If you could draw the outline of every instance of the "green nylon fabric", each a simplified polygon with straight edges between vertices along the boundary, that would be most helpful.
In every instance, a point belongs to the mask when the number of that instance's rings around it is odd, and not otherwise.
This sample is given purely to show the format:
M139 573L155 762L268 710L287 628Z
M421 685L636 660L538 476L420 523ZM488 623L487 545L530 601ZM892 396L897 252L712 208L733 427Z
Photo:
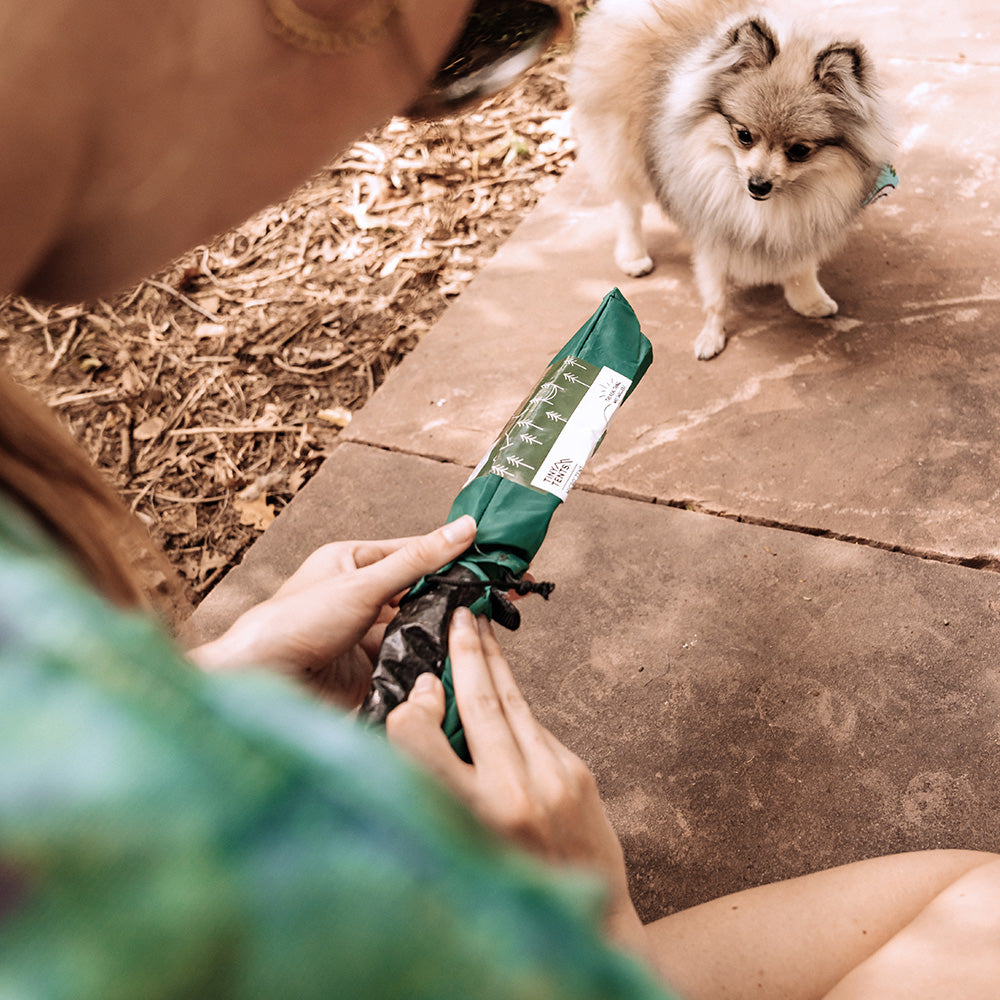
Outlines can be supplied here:
M478 521L475 546L456 561L460 564L492 580L507 572L516 577L523 575L543 542L552 516L562 500L556 496L488 472L471 479L456 496L448 517L449 522L469 513ZM596 311L553 358L552 363L568 357L576 357L599 368L607 367L628 378L632 383L621 403L632 393L652 362L652 346L641 330L637 317L620 290L616 288L607 294ZM442 679L445 686L447 710L443 728L453 747L465 760L470 759L454 701L450 662L446 662ZM474 613L490 617L490 603L487 595L472 608Z
M195 671L149 617L113 610L84 583L21 512L0 496L0 975L2 1000L131 1000L249 998L516 998L663 997L637 965L601 944L596 928L598 896L587 879L553 875L484 833L459 804L403 763L383 741L309 698L288 681L259 672L218 678Z
M449 522L469 513L476 518L478 526L475 547L457 561L463 565L480 566L492 577L508 570L516 576L523 574L543 542L553 513L561 501L555 496L487 472L470 480L456 496L448 517ZM617 287L607 294L597 310L553 358L553 362L569 357L576 357L599 368L608 367L631 380L632 384L622 402L632 393L652 362L652 346L641 332L637 316Z

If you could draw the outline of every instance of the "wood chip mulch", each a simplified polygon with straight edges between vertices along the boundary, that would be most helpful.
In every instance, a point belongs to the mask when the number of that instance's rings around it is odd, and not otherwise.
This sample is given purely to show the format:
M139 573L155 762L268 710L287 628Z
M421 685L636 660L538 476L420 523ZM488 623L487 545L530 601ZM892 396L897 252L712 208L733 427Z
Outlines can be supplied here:
M534 72L517 89L477 112L427 126L395 119L357 144L292 195L115 299L86 305L46 306L14 296L0 302L0 349L13 376L37 392L60 416L165 549L192 604L197 604L315 472L343 427L415 344L573 159L564 88L567 56L562 53Z

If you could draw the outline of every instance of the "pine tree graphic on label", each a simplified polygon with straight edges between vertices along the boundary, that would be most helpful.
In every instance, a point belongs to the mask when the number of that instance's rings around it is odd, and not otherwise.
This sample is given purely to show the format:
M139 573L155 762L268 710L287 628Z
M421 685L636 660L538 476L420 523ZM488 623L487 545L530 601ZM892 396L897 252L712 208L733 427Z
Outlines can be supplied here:
M547 410L544 416L553 421L565 422L567 417L555 410Z
M537 430L543 430L543 428L535 424L530 419L526 418L515 422L513 427L523 430L530 428Z
M532 405L538 405L542 403L550 402L555 399L558 393L564 391L565 387L560 386L552 382L548 382L541 385L538 391L531 400Z

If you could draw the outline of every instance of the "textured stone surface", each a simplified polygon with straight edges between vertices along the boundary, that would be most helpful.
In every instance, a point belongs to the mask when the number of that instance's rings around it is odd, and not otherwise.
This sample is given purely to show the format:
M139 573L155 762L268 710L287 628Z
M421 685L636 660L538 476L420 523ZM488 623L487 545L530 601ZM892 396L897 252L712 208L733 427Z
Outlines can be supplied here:
M996 246L1000 223L1000 121L991 109L1000 88L1000 66L893 58L884 66L888 93L899 118L901 188L869 208L844 250L820 274L841 310L830 320L807 320L790 311L774 287L736 293L729 316L730 343L716 360L697 362L691 347L702 320L685 250L669 223L646 208L656 271L644 279L626 279L611 263L612 221L578 169L564 180L501 251L469 293L461 297L349 431L350 439L473 465L545 362L578 327L612 284L621 287L654 345L656 361L581 481L591 487L671 503L693 503L710 510L967 560L1000 559L1000 458L993 442L1000 368L1000 281ZM1000 30L992 31L994 62L1000 61ZM983 12L983 37L1000 14Z
M639 905L648 917L734 889L888 851L940 846L996 848L1000 741L1000 472L996 436L1000 375L1000 281L998 277L1000 12L971 1L877 6L853 0L825 5L819 16L864 37L883 65L888 95L897 109L902 188L866 211L859 229L821 275L842 309L835 319L809 322L791 313L773 288L739 293L730 316L731 342L717 360L696 362L692 347L701 319L685 253L669 223L648 211L657 270L644 280L623 279L611 264L611 221L578 170L561 182L365 408L325 466L197 612L191 627L209 636L277 585L313 547L333 538L389 536L431 529L444 517L455 492L548 360L617 283L632 303L657 355L648 376L611 425L607 439L553 524L533 571L559 585L551 601L526 600L522 631L501 638L538 715L593 766L624 841Z
M591 764L624 842L639 903L649 917L738 888L880 853L938 846L996 847L1000 759L1000 600L996 575L881 550L578 490L557 513L532 572L558 584L550 601L524 599L522 629L500 636L531 702L544 722ZM425 459L345 443L200 610L195 622L209 636L275 587L314 547L337 537L380 537L424 529L443 516L466 470Z

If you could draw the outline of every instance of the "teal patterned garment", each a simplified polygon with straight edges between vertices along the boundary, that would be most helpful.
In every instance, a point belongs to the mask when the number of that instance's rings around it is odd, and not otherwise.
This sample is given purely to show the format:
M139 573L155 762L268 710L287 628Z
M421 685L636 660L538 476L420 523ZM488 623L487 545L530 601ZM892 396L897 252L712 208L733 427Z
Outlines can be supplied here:
M665 996L637 964L602 944L598 929L599 895L589 881L554 875L487 835L457 803L398 759L380 738L337 716L286 681L258 672L226 677L203 675L189 665L149 617L116 611L90 590L19 511L0 497L0 999L14 1000L120 1000L274 998L536 998L540 1000Z

